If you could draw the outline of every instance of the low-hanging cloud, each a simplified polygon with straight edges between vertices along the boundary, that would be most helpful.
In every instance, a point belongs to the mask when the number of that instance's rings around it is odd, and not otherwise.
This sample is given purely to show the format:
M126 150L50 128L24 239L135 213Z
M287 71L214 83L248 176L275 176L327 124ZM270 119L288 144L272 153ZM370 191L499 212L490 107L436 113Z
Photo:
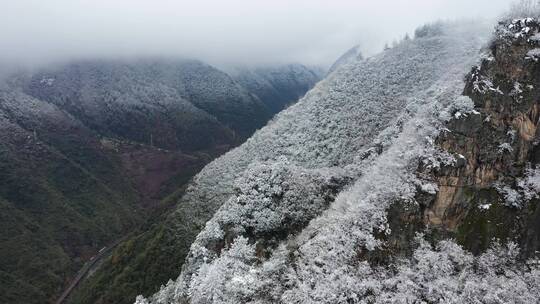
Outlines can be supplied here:
M197 58L215 65L244 65L295 62L314 65L328 65L343 52L355 44L360 44L363 52L372 53L380 50L385 43L401 37L406 33L412 33L418 25L439 19L496 17L509 7L509 0L321 0L226 0L190 0L3 0L0 6L0 63L31 65L81 58L146 56L173 56Z

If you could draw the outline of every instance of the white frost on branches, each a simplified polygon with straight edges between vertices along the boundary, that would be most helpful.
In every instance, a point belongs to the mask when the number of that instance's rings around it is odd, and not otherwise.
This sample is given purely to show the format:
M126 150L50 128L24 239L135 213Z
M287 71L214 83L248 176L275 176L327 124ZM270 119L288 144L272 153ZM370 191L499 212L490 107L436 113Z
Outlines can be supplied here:
M517 185L521 190L523 194L524 200L528 201L534 198L538 198L540 191L540 169L534 169L528 168L526 171L525 177L518 180Z
M499 181L494 186L497 191L503 196L504 200L504 204L510 207L519 208L523 208L525 204L534 198L538 198L540 193L540 169L534 168L529 167L525 172L525 176L517 179L516 183L516 187L513 188Z

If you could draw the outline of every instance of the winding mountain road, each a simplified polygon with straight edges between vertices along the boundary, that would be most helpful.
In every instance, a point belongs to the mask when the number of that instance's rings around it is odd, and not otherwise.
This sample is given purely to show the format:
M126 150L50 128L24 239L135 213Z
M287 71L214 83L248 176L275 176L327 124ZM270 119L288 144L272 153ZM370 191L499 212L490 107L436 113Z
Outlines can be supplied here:
M107 256L110 251L127 238L127 236L124 236L110 245L103 248L98 252L99 253L90 259L92 260L87 261L84 265L79 271L77 275L70 284L64 291L55 303L56 304L62 304L67 298L73 290L88 273L97 262Z

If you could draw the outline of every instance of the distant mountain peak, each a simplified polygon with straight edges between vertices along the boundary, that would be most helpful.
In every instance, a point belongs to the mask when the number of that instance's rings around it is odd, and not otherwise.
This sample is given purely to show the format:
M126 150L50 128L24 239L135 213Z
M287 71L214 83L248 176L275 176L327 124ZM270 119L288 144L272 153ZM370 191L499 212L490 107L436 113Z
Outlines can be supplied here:
M356 45L350 49L338 58L332 65L328 70L328 74L332 73L334 71L339 67L345 64L359 60L363 60L363 56L360 50L360 45Z

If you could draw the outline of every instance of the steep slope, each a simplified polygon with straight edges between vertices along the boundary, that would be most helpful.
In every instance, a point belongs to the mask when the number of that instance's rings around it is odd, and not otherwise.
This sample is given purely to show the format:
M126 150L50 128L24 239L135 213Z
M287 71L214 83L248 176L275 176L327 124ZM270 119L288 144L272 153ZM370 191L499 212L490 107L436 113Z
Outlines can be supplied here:
M130 184L120 174L118 162L102 151L100 143L93 132L55 106L30 97L19 92L8 92L0 90L0 200L2 207L1 217L0 262L2 301L9 303L43 303L55 300L54 296L68 280L96 250L141 223L139 208L135 203L138 196Z
M260 99L270 110L274 114L295 102L299 99L321 79L321 76L317 70L309 68L300 64L287 64L289 65L267 67L249 68L240 68L230 72L233 78L251 93L259 97Z
M203 65L197 62L191 62L180 65L181 83L173 77L173 82L171 85L177 88L183 85L185 97L198 107L215 116L218 120L238 133L239 137L244 139L250 136L258 128L262 127L270 117L268 110L262 102L233 80L230 76L207 65Z
M149 234L137 235L137 231L153 230L152 223L175 203L174 199L182 193L185 184L208 162L241 142L271 117L262 102L221 71L196 61L149 60L137 61L99 61L95 60L48 67L32 73L20 73L5 77L0 85L0 201L3 208L0 238L0 277L3 300L9 303L53 303L82 266L93 258L99 250L132 232L135 239Z
M456 158L457 163L435 171L422 168L422 172L436 184L438 189L437 194L420 200L426 207L424 214L426 225L440 233L452 235L467 249L475 253L483 252L491 246L494 239L504 243L513 242L519 245L523 258L533 257L540 249L540 210L538 206L539 185L538 164L539 115L538 108L540 77L540 67L537 62L539 41L536 37L540 31L540 24L537 19L527 18L499 24L493 41L488 49L480 66L474 68L468 76L464 93L472 99L475 107L472 115L455 114L454 118L448 125L449 130L438 138L437 145Z
M149 299L138 298L137 303L381 303L401 301L424 301L430 303L450 301L457 297L458 301L496 299L500 290L500 300L515 298L516 302L528 303L538 298L538 267L522 268L515 257L516 247L510 245L507 250L495 247L479 257L473 256L451 241L436 242L444 233L425 237L438 245L434 248L420 237L414 242L415 232L422 232L424 221L414 213L426 207L421 198L437 193L438 186L416 169L423 166L435 168L452 162L452 157L435 146L436 139L453 117L474 114L474 105L470 98L462 96L465 74L477 60L479 48L487 39L489 29L470 23L450 24L439 23L423 28L415 38L374 57L341 67L320 83L298 103L277 116L271 124L259 131L244 144L205 167L189 187L166 225L175 227L168 234L187 255L179 277Z
M360 51L360 47L361 46L357 45L350 49L337 59L331 66L328 71L328 74L332 73L342 65L352 63L358 60L362 60L364 58L363 57Z

